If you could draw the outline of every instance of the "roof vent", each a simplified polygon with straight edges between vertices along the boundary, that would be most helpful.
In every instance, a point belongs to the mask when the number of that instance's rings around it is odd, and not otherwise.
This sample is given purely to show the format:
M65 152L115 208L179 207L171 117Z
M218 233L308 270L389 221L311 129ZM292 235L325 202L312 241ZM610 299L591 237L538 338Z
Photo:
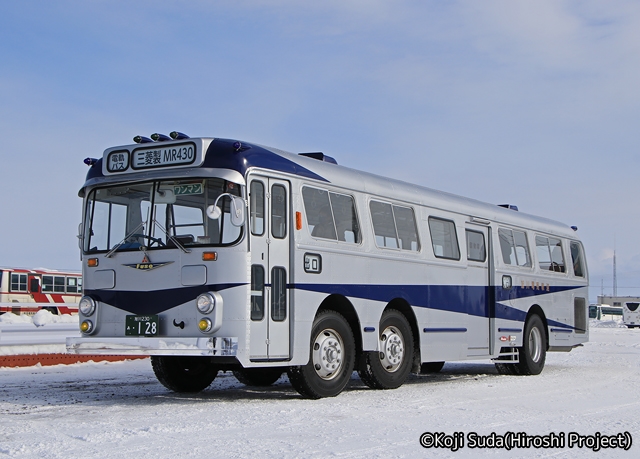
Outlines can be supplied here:
M512 210L517 211L518 211L518 207L516 205L506 204L500 204L497 206Z
M337 161L332 157L326 155L321 152L311 152L307 153L299 153L299 155L315 159L320 161L329 162L327 163L337 164Z

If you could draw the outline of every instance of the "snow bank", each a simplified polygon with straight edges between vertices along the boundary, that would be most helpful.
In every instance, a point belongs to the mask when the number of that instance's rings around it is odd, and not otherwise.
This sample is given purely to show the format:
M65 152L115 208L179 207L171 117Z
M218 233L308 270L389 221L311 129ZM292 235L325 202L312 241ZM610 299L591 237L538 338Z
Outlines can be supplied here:
M589 328L626 328L621 317L620 319L608 320L604 320L590 319L589 324Z
M51 323L78 323L78 316L66 314L62 315L55 315L46 310L40 310L34 315L30 315L22 314L18 315L11 313L6 313L0 316L0 323L7 324L33 324L39 327Z

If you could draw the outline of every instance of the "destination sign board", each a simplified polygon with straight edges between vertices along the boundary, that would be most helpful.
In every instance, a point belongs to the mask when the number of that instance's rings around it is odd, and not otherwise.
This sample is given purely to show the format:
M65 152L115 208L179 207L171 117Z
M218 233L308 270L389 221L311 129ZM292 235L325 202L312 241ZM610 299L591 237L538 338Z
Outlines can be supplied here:
M192 164L196 158L196 146L192 143L161 145L156 143L152 146L134 149L132 153L131 167L135 170L171 166Z

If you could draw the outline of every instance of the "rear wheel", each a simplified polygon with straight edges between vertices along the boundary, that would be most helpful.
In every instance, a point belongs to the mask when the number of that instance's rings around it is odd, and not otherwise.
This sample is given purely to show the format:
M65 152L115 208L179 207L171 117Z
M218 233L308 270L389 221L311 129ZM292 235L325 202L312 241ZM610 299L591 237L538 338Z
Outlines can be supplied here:
M413 359L413 335L409 324L404 315L397 310L391 309L384 312L380 321L379 352L366 352L361 367L358 372L362 380L367 386L377 389L395 389L403 384L410 372Z
M153 370L159 382L167 388L176 392L199 392L208 387L215 378L218 372L218 368L212 363L210 358L197 356L151 356L151 362Z
M275 368L243 368L232 371L237 380L243 384L250 386L254 386L265 387L270 386L277 381L285 370L284 368L279 367Z
M336 396L344 389L349 381L354 366L355 356L355 345L352 331L348 323L342 315L333 311L324 311L317 315L312 328L309 361L306 365L290 367L287 372L292 385L303 397L315 399Z
M541 318L537 315L533 315L526 321L523 346L519 350L519 363L517 364L518 374L527 375L535 375L540 374L545 365L546 355L546 336L545 327Z

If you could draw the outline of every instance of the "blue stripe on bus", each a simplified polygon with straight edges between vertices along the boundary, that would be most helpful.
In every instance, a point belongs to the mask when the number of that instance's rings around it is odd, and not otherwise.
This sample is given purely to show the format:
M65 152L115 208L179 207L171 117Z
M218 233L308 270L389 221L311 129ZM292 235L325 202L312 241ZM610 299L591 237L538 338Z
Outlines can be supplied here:
M425 333L463 333L467 332L467 328L424 328L423 331Z
M399 298L403 299L412 306L465 314L487 318L491 317L487 299L489 287L481 286L433 285L373 285L351 284L293 284L292 288L328 294L341 294L348 297L384 302ZM500 302L495 302L494 318L515 321L524 323L528 313ZM509 290L511 298L539 296L580 288L580 286L559 286L550 288L550 292L530 289L514 288ZM565 328L571 330L582 330L563 323L547 319L548 325ZM502 287L498 286L496 290L496 298L505 297L501 293ZM536 291L536 296L530 293Z
M90 296L95 300L109 304L132 314L141 315L157 314L177 306L191 300L195 300L201 293L212 291L220 291L239 286L248 285L247 283L230 283L226 284L205 285L190 287L183 287L170 289L150 291L129 291L107 290L85 290L85 295Z
M236 152L233 146L235 140L221 139L215 139L210 145L206 153L205 159L201 167L216 168L222 168L234 170L245 176L247 169L253 167L263 168L275 171L279 171L317 180L328 182L328 180L308 169L292 161L266 149L252 144L243 143L243 146L249 146L250 148L240 152Z
M288 284L287 288L330 294L341 294L347 297L386 302L399 298L403 299L412 306L458 313L487 318L491 316L488 301L489 288L485 286L427 285L372 285L350 284ZM143 315L148 314L157 314L194 299L200 294L210 291L220 291L236 287L248 285L248 283L227 283L149 291L88 290L84 293L98 301L106 303L133 314ZM526 312L496 301L493 317L512 321L525 322ZM582 330L563 323L547 319L548 325L568 330ZM551 287L551 291L562 291L580 287ZM550 292L540 292L545 295ZM495 290L501 290L500 286Z

